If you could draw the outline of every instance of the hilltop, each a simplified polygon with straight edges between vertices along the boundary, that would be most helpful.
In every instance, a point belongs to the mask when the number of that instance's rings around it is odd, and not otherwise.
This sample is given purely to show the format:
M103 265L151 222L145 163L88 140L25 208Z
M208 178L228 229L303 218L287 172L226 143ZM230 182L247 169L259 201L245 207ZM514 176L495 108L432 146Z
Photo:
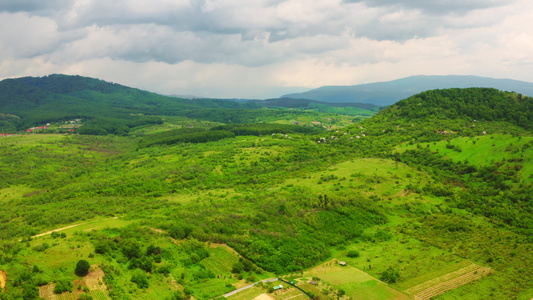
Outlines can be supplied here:
M505 91L512 91L533 97L533 83L508 79L498 79L476 76L449 75L445 76L424 76L420 75L384 82L380 82L348 86L325 86L302 93L290 94L282 96L282 98L303 98L326 102L351 102L372 104L378 106L386 106L394 104L398 101L427 90L454 88L483 87L494 88Z

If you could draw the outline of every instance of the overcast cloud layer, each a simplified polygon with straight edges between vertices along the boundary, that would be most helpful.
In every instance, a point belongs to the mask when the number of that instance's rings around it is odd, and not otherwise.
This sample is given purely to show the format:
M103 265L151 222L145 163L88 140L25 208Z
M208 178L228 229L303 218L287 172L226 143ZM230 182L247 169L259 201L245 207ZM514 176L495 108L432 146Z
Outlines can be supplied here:
M533 81L533 2L528 0L313 0L72 0L0 0L0 79L25 76L41 76L53 73L77 74L106 80L165 94L189 94L208 97L267 98L327 85L349 85L378 81L385 81L418 74L434 75L463 74Z

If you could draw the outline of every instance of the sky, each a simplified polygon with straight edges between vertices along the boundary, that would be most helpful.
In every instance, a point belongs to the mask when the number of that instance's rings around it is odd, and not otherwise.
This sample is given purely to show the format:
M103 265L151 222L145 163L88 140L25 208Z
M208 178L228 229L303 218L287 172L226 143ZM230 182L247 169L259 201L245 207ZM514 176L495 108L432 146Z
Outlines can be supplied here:
M265 99L328 85L350 85L391 80L414 75L473 75L521 80L533 82L533 1L525 0L232 0L0 0L0 79L28 76L42 76L55 73L87 76L163 94L186 95L217 98L246 98Z

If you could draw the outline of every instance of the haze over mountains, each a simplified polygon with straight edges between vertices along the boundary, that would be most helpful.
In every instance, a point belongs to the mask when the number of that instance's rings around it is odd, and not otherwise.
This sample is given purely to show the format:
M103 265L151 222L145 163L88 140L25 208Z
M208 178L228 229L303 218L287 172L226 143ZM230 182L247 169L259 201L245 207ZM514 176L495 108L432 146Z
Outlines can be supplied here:
M512 91L533 97L533 83L522 81L507 79L497 79L485 77L475 76L452 75L440 76L436 75L432 76L419 75L399 79L391 81L356 85L350 86L325 86L305 92L284 95L280 98L304 99L308 99L326 102L349 102L366 103L381 106L388 106L408 97L426 90L453 88L482 87L487 87L494 88L505 91Z

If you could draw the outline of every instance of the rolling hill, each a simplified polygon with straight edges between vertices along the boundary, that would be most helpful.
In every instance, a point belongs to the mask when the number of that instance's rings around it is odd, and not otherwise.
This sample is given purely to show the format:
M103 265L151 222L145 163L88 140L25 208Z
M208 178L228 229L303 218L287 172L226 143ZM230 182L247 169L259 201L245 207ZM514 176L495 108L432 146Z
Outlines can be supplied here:
M316 113L330 113L334 120L340 115L345 116L341 122L346 123L353 121L355 117L367 117L375 114L377 107L370 105L352 105L324 103L306 100L303 107L300 100L289 99L283 103L267 101L235 101L220 99L182 99L149 92L88 77L55 74L42 77L28 77L4 80L0 82L0 131L12 133L51 122L83 119L84 126L76 132L87 134L127 133L129 129L143 125L161 123L162 118L168 117L222 123L240 123L271 122L289 119L307 122L322 120ZM290 109L298 106L299 111L290 111Z
M497 79L485 77L471 76L447 75L449 76L415 76L384 82L380 82L348 86L325 86L302 93L290 94L282 96L282 98L303 98L326 102L349 102L366 103L381 106L387 106L423 91L437 89L479 87L487 87L494 88L505 91L512 91L533 97L533 83L507 79Z

